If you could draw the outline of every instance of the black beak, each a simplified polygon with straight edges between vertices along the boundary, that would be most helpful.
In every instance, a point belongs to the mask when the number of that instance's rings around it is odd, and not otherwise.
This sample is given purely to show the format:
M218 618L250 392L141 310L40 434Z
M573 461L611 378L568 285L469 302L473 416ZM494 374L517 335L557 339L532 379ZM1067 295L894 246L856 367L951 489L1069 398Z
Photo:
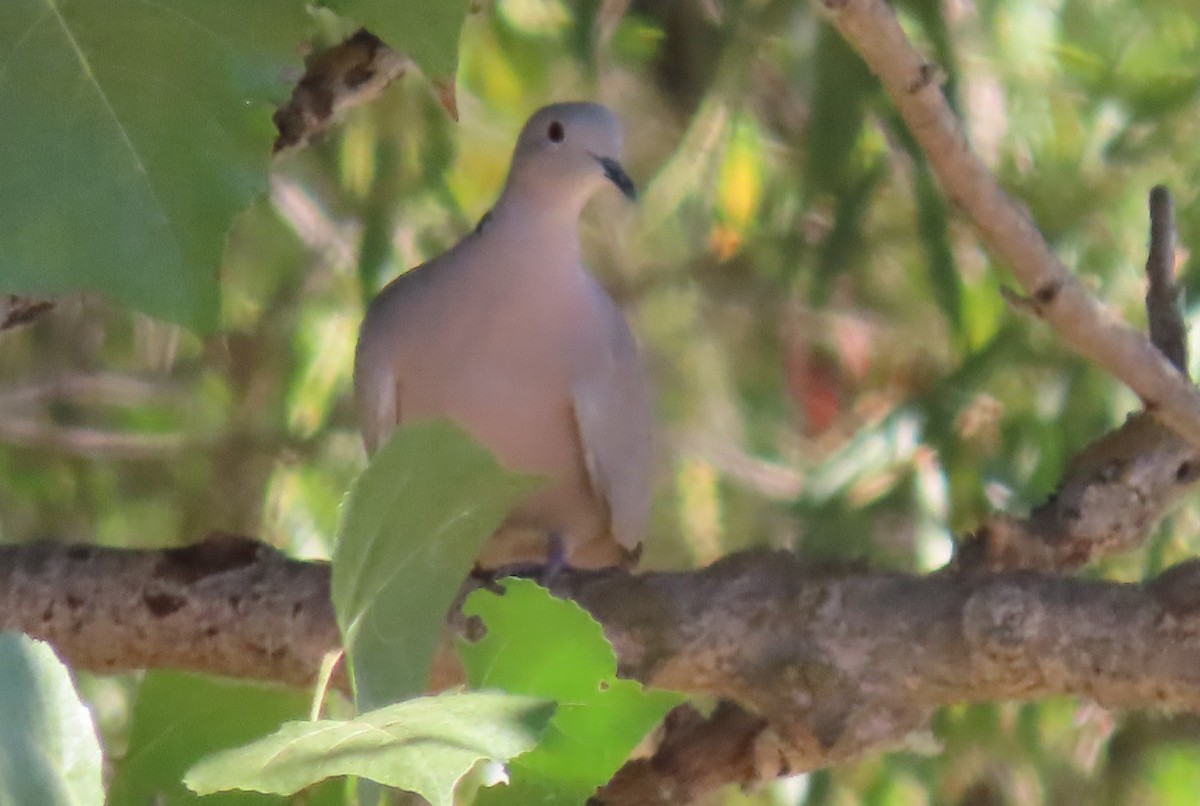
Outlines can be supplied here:
M637 201L637 191L635 185L618 162L611 158L597 156L593 155L602 167L605 177L609 180L631 201Z

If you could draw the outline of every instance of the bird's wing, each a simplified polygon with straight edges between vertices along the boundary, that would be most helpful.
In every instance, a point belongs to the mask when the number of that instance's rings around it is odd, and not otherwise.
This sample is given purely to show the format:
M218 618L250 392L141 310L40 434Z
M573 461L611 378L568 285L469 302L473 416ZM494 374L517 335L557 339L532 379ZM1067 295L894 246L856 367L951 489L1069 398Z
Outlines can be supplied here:
M401 423L401 388L406 379L411 380L413 362L428 354L436 340L438 331L447 327L456 315L455 301L467 298L472 292L470 276L462 271L478 259L478 252L472 249L487 226L487 214L475 231L445 253L396 277L371 301L361 326L355 355L354 386L366 448L371 455ZM437 378L423 377L423 383L437 382Z
M422 266L401 275L381 291L369 307L361 327L356 348L353 383L367 455L373 454L400 423L400 392L402 369L411 350L419 347L421 322L414 315L419 307L433 274Z
M400 423L400 384L396 378L379 378L376 382L367 384L359 390L359 409L364 443L368 456L373 455Z
M590 480L594 489L608 502L614 538L630 552L636 551L641 542L651 509L655 445L653 396L649 376L639 354L635 340L621 311L602 289L596 286L595 295L608 327L607 349L599 351L572 387L574 412Z

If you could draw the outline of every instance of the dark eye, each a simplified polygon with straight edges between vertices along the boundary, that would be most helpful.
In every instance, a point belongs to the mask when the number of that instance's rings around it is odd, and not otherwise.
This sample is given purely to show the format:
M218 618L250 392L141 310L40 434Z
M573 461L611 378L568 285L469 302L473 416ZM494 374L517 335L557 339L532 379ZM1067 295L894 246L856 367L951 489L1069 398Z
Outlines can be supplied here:
M549 124L547 135L550 141L555 143L559 143L563 141L565 137L565 131L563 125L558 121L554 121Z

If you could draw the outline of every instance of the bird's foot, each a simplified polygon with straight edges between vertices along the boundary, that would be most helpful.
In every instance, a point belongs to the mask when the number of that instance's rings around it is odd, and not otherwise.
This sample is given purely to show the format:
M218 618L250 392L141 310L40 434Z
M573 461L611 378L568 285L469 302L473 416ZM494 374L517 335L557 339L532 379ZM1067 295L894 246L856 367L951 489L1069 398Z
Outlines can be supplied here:
M541 576L535 580L544 587L549 588L569 567L565 543L561 535L557 533L549 534L546 563L542 566Z
M488 569L476 564L471 572L470 577L482 587L494 593L502 593L502 578L511 577L529 579L549 589L570 567L564 542L560 535L552 534L548 539L546 560L542 563L530 562L519 562Z

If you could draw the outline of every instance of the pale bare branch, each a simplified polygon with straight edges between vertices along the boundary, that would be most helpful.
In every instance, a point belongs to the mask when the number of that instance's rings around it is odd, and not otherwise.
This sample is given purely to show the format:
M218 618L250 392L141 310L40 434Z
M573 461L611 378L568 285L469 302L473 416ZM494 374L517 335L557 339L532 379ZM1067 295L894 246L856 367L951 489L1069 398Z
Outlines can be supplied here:
M992 252L1006 263L1030 299L1032 310L1053 327L1066 344L1115 376L1139 395L1148 409L1192 444L1200 448L1200 393L1145 336L1132 329L1095 298L1053 253L1027 213L1001 190L994 177L969 147L961 123L950 108L938 82L939 70L913 48L886 0L817 0L817 6L877 75L926 156L945 194L964 210Z

